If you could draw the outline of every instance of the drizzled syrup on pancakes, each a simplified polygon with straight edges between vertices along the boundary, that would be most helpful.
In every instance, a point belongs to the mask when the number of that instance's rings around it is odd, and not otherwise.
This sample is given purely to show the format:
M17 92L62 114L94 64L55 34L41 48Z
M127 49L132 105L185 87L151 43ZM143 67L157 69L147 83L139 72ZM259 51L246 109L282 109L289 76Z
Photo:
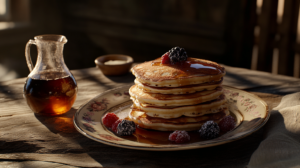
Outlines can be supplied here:
M174 78L186 77L191 76L198 76L217 75L225 72L223 67L208 63L209 62L203 62L198 59L196 59L188 58L187 61L177 62L179 63L173 64L162 64L161 62L161 58L158 58L151 62L152 67L153 66L168 66L179 70L178 73Z

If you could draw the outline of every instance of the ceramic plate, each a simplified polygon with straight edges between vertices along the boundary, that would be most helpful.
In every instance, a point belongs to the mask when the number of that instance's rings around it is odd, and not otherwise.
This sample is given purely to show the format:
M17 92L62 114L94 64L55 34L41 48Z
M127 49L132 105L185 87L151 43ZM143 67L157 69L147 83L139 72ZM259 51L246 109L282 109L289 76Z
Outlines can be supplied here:
M267 121L270 116L267 105L262 99L250 93L226 86L224 86L224 91L229 107L230 112L236 116L237 122L235 129L215 139L186 144L165 144L167 145L142 143L135 141L133 141L119 137L110 131L103 125L102 120L103 115L108 112L114 112L121 118L125 118L128 114L130 107L132 104L128 91L131 85L128 85L104 92L90 100L79 108L75 114L74 119L74 124L77 130L82 134L91 139L108 145L131 149L144 150L161 151L184 150L208 147L223 144L243 138L253 133L262 127Z

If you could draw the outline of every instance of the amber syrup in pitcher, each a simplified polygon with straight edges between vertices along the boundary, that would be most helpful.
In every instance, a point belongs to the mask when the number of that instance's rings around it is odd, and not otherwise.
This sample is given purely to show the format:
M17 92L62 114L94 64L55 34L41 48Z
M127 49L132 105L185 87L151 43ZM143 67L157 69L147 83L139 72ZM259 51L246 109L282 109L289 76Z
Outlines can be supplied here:
M24 97L32 111L38 114L50 115L51 116L63 114L70 110L76 98L77 90L77 85L75 79L72 74L67 67L64 62L63 55L63 49L64 45L67 41L66 37L62 35L53 35L49 34L47 35L34 36L34 40L30 39L26 44L25 53L26 60L30 73L28 77L24 86ZM36 45L38 50L38 55L35 67L33 66L30 54L30 47L32 44Z
M36 113L41 114L53 116L58 115L65 113L70 110L76 98L77 90L77 85L75 79L71 76L61 78L57 79L49 80L34 79L29 77L26 82L24 88L24 96L27 101L27 103L32 110Z

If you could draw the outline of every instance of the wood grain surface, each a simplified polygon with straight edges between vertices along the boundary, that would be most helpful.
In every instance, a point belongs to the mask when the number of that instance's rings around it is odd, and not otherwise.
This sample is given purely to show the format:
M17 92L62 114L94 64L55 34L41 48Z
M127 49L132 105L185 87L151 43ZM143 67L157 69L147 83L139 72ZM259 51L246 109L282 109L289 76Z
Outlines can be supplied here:
M79 167L189 167L245 167L249 161L251 155L258 146L263 138L264 132L264 127L255 133L247 137L237 141L218 146L200 149L181 151L164 152L148 151L141 151L119 148L105 145L87 138L76 131L73 125L73 116L80 105L104 91L133 82L134 76L129 73L122 76L105 76L96 68L80 69L72 71L77 81L79 90L77 98L71 110L67 113L61 116L51 117L40 116L33 113L27 105L23 97L23 89L26 78L17 79L0 83L0 167ZM276 106L280 102L282 95L299 91L300 80L295 78L254 71L226 66L227 74L224 80L224 84L253 92L267 102L270 109Z

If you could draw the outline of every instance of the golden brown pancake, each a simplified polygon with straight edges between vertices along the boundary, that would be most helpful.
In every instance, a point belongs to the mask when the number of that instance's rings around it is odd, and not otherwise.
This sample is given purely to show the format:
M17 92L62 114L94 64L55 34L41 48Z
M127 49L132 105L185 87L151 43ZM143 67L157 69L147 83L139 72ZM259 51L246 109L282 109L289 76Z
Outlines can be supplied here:
M157 130L162 131L168 131L183 130L190 131L195 130L199 130L203 124L207 121L212 120L217 123L221 120L226 116L229 115L229 111L225 109L217 113L202 115L204 116L194 117L181 117L173 119L166 119L155 117L151 117L147 115L144 112L133 110L129 113L129 119L136 123L141 128Z
M178 106L193 105L198 104L216 99L223 93L223 91L222 87L217 87L215 90L203 91L190 94L184 94L176 95L168 94L148 93L144 92L135 85L133 85L129 90L130 97L134 100L138 100L138 102L144 106Z
M219 112L222 109L227 108L227 105L226 100L224 95L221 95L219 98L203 103L195 105L185 106L164 107L151 106L147 106L145 107L142 105L136 100L134 100L132 109L133 108L143 112L147 113L148 116L155 117L163 118L167 119L172 118L177 118L183 116L194 117L201 116L206 114L215 113Z
M199 84L207 82L216 81L220 81L225 74L225 68L216 63L206 60L188 57L187 61L181 62L174 64L161 64L161 58L155 59L157 60L147 62L134 66L131 70L136 77L139 82L145 84L149 86L160 87L177 87L189 85Z
M192 93L205 90L214 90L214 89L222 84L222 80L218 81L207 82L202 84L192 85L188 85L180 87L155 87L146 85L141 83L137 80L134 80L135 83L139 89L143 90L143 92L151 93L170 94L185 94Z

